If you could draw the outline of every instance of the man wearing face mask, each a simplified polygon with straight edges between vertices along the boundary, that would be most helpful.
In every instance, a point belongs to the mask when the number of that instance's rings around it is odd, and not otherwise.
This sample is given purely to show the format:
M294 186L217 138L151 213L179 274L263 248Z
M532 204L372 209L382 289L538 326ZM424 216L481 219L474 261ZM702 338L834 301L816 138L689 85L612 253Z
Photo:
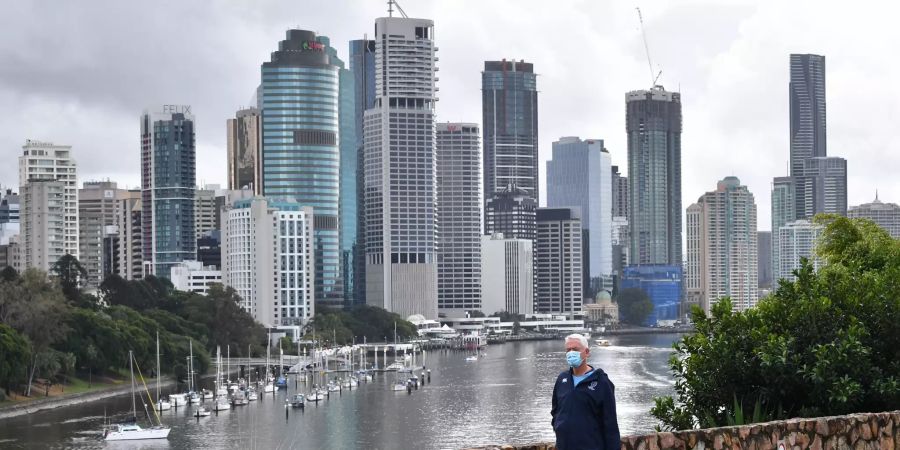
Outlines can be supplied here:
M620 436L617 422L614 393L614 386L603 370L590 366L587 362L590 351L587 339L582 334L572 334L565 338L566 359L570 369L559 374L554 387L552 399L551 420L556 436L556 446L558 450L578 450L585 449L616 450L620 448Z

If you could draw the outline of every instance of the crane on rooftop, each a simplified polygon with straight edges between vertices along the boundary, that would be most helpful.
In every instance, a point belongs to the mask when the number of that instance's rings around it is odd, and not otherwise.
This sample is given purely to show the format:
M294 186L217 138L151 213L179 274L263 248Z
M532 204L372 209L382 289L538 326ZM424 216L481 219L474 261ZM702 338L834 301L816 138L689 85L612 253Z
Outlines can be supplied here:
M405 12L399 4L394 0L388 0L388 9L389 17L392 17L393 11L394 6L402 16L404 18L408 18L407 14Z
M644 46L650 73L651 85L651 89L659 87L657 83L662 73L661 69L654 77L654 69L652 63L648 44L641 11L639 7L635 7L637 12L640 24L643 41Z

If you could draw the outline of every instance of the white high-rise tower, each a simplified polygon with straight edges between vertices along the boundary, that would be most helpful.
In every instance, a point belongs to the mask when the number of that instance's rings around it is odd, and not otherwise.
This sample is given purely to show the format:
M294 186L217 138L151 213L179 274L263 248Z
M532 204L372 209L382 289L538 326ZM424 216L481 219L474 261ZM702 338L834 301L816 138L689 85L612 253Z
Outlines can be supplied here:
M436 102L435 49L433 38L433 21L424 19L388 17L377 19L375 24L376 46L375 54L376 92L374 106L366 111L364 117L364 178L366 253L366 303L406 316L418 313L429 318L437 318L437 299L435 153L434 107Z

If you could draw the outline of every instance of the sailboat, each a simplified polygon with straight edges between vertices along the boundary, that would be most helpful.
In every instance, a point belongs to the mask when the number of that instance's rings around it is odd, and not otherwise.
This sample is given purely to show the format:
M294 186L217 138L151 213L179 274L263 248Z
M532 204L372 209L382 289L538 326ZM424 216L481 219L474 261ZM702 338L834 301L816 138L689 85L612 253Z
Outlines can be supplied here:
M155 407L158 411L162 411L171 409L171 404L167 401L163 401L160 396L160 380L162 376L161 374L160 359L159 338L159 334L157 330L156 337L156 355L157 371L156 375L157 381L156 395L157 401Z
M227 390L222 386L223 382L221 371L221 350L220 346L217 346L217 371L215 383L216 387L215 389L216 395L215 403L213 407L214 411L228 410L231 406L227 397Z
M407 390L407 383L401 382L399 374L398 374L392 386L392 391L403 391ZM394 324L394 339L395 359L397 359L397 342L396 321ZM395 362L385 370L389 370L391 366L393 366L399 363L399 361L395 361ZM403 368L402 364L400 368Z
M188 358L189 378L189 386L187 394L186 393L188 403L197 404L201 402L203 397L195 391L194 378L195 374L193 364L192 339L189 342L190 353Z
M117 424L113 430L107 428L104 434L104 440L109 441L134 440L155 439L166 439L170 431L170 427L163 427L160 421L159 425L144 429L135 423L125 424ZM129 360L131 375L132 398L133 408L133 417L136 422L136 411L135 388L134 370L133 366L134 360L132 351L129 351ZM156 419L159 421L158 414Z
M266 367L264 385L263 389L263 393L274 393L276 389L270 374L270 346L271 336L269 333L268 337L266 349Z
M281 346L281 342L279 341L280 360L279 361L279 369L278 371L279 375L275 382L275 386L279 389L287 389L287 380L284 374L284 354L283 349Z

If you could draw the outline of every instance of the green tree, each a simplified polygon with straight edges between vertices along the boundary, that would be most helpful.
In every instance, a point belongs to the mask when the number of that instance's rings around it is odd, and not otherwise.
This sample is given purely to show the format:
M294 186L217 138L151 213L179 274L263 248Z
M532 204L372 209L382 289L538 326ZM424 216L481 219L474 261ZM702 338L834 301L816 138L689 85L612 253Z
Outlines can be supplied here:
M284 336L280 339L279 343L285 354L292 355L298 355L298 350L297 346L290 337Z
M729 299L723 299L712 306L710 318L697 309L693 311L696 333L685 337L677 344L669 365L675 377L675 397L658 398L651 412L668 429L725 425L752 408L760 410L763 420L802 416L840 415L854 412L891 410L900 404L900 289L900 243L870 221L831 216L822 216L815 219L826 227L816 253L824 263L817 273L806 259L795 273L796 281L781 280L775 292L760 301L757 307L733 313Z
M7 396L10 395L11 385L24 379L24 375L27 369L30 358L28 351L30 346L26 338L7 325L0 323L0 383L3 387Z
M6 266L4 269L0 270L0 281L5 282L14 281L18 279L19 275L17 271L11 266Z
M92 296L83 296L81 290L85 284L88 276L87 271L75 256L67 253L57 260L50 269L50 273L57 278L62 289L63 294L70 304L79 307L95 308L97 305L91 302L96 299Z
M619 291L616 302L619 308L619 312L621 321L628 324L638 326L644 326L648 316L653 310L653 305L651 300L645 291L639 288L627 288Z

